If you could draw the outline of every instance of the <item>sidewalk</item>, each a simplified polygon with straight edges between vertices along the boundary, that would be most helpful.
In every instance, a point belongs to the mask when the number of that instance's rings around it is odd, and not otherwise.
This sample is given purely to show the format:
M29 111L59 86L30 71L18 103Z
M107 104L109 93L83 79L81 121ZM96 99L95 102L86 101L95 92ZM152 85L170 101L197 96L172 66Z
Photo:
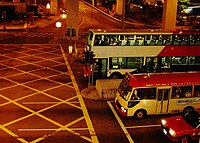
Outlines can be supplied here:
M97 91L95 86L93 86L89 88L85 88L81 90L81 94L84 98L92 100L97 100L95 101L104 100L100 98L100 96Z
M59 20L61 18L58 16L51 16L50 19L44 18L35 18L35 19L32 24L29 24L27 29L27 25L26 23L24 24L13 24L10 22L11 23L6 23L5 26L6 27L4 30L4 24L2 23L0 23L0 31L25 31L39 27L43 27L48 25Z
M34 22L27 27L27 24L14 24L16 25L10 23L6 23L5 26L6 27L4 30L4 24L2 23L0 23L0 40L3 40L13 38L17 35L19 34L19 36L21 32L26 32L30 30L37 29L39 27L44 27L55 22L59 20L61 18L58 16L51 16L50 19L44 18L36 18Z

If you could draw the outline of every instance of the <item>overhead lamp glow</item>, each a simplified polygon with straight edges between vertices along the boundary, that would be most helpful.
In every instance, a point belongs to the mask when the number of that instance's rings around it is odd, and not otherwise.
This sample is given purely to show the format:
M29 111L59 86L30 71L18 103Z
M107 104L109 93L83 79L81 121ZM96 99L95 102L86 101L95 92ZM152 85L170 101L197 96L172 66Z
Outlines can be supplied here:
M62 25L62 23L60 22L56 22L56 27L60 28Z
M50 5L51 4L47 3L46 8L49 9L50 9Z

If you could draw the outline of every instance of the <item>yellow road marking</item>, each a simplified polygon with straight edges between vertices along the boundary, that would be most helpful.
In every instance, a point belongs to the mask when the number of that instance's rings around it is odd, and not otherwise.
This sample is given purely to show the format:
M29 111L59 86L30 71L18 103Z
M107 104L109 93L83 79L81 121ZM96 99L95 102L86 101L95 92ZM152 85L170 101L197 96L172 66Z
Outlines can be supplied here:
M73 85L75 85L74 88L77 94L77 95L66 100L63 100L57 97L50 95L44 92L49 90L51 89L49 89L41 91L38 90L27 86L26 85L15 82L17 85L20 85L30 89L36 92L36 93L29 95L13 100L0 94L0 98L1 97L9 102L7 102L0 105L1 106L3 106L9 103L11 103L31 113L27 115L12 121L0 126L1 129L10 135L16 138L23 143L28 143L27 141L22 138L20 138L14 133L5 127L7 126L18 122L35 115L59 127L58 128L54 133L53 133L49 135L45 135L31 142L32 143L36 143L50 136L63 129L64 129L70 132L75 135L79 136L79 137L84 139L90 142L97 143L98 143L98 140L95 133L92 123L90 119L85 105L81 95L74 77L72 77L73 75L69 77L71 77ZM82 117L78 119L71 122L64 126L51 119L40 114L42 112L52 108L61 104L64 104L62 103L68 104L72 106L82 110L83 112L84 117ZM55 104L45 108L38 111L34 111L25 106L23 106L23 103L21 104L16 101L18 101L25 98L33 96L38 93L41 93L47 96L57 100L61 102L55 102ZM88 138L87 136L83 136L73 130L73 128L68 128L72 125L78 122L84 119L85 119L88 127L88 130L90 134L92 139ZM69 101L74 99L78 97L81 107L78 106L73 104L78 102L71 102ZM67 85L65 84L60 85L55 87L50 88L52 89L57 88L60 86ZM69 63L67 67L68 68L70 68ZM65 61L66 63L66 58L64 55ZM14 82L15 81L9 80L12 82ZM9 79L5 77L8 81ZM71 84L72 83L67 83L67 84ZM71 86L69 85L69 87L73 87ZM62 51L62 46L61 49Z
M89 128L93 130L90 130L90 133L93 143L99 143L99 142L94 129L88 113L86 106L82 97L79 89L74 76L69 63L66 56L64 51L61 45L60 44L61 51L65 61L65 63L68 69L68 71L70 75L70 77L72 81L76 92L80 103L82 108L83 113L88 127Z

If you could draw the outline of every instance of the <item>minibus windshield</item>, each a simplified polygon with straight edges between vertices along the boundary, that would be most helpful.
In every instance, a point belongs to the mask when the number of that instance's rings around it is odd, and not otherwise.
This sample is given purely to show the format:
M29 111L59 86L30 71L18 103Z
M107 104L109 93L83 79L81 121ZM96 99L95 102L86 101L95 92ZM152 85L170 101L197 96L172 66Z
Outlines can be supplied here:
M126 100L128 100L128 96L131 91L132 91L132 87L127 83L129 82L125 82L127 81L123 79L119 86L119 87L118 91L121 96Z

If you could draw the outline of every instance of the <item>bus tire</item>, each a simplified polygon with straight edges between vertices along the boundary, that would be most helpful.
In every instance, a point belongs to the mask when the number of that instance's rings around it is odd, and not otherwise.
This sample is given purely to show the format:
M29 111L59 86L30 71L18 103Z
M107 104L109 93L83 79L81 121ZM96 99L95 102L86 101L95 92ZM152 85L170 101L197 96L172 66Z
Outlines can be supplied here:
M180 136L179 143L190 143L191 141L190 137L187 135L185 135L181 137Z
M182 112L182 114L184 114L188 112L193 112L194 110L195 109L191 106L187 106L189 107L185 107Z
M146 110L142 109L140 109L136 111L134 115L135 118L138 119L143 119L147 114Z
M117 72L113 72L110 77L112 79L118 79L122 78L122 77L121 73Z

